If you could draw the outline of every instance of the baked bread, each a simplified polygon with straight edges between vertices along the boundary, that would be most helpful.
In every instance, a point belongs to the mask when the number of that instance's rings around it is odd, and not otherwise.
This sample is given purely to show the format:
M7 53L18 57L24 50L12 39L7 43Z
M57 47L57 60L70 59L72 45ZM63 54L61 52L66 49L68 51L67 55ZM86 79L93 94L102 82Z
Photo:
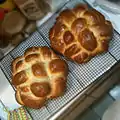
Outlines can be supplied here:
M26 18L18 11L11 11L13 12L9 12L8 15L7 13L4 19L2 24L3 28L6 32L7 33L11 35L14 35L20 32L21 32L24 27L26 23Z
M74 61L78 63L82 63L86 62L91 59L91 57L108 50L108 45L110 40L112 36L112 32L113 30L111 22L107 20L105 20L105 17L99 12L94 9L90 8L88 8L88 6L81 4L74 8L70 10L70 9L65 10L61 12L59 16L57 17L55 25L50 29L49 36L50 42L53 49L67 57L69 59Z
M4 18L4 19L1 24L2 28L2 30L0 27L1 32L0 30L0 34L2 34L2 36L0 35L1 38L5 38L5 41L9 41L9 43L10 43L14 46L18 45L21 42L33 32L36 30L37 26L36 27L36 22L34 21L30 21L26 19L24 15L23 15L18 11L12 11L7 14L6 15ZM5 47L1 44L3 44L0 40L0 48L1 46ZM10 37L5 37L5 36L9 36Z
M14 2L15 2L17 6L24 15L28 20L36 20L34 21L41 19L47 12L48 14L49 8L50 7L46 4L44 0L14 0Z
M55 98L59 96L63 95L64 92L66 87L66 82L68 71L68 67L65 61L60 59L54 52L47 47L33 47L28 49L27 49L24 54L24 55L15 59L12 64L12 83L16 88L16 98L18 102L19 103L28 107L37 109L38 108L42 107L47 99L50 98Z

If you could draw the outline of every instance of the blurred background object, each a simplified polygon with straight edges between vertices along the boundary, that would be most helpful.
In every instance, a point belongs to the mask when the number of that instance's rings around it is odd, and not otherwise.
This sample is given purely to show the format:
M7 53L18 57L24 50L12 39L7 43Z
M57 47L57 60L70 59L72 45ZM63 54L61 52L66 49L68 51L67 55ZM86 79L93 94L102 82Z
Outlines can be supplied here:
M49 11L49 6L43 1L45 0L14 0L14 1L22 13L30 20L37 20L41 18Z
M24 40L26 35L24 34L28 34L29 35L36 30L36 22L34 21L28 21L24 15L22 14L17 10L13 11L12 11L6 14L1 24L0 31L0 48L4 48L8 46L9 42L10 43L15 46L19 44L20 42Z
M105 10L109 12L111 12L115 14L120 14L120 0L95 0L94 4L95 6L98 5Z
M0 0L0 8L2 8L9 11L13 10L15 8L15 4L14 4L13 0Z
M0 0L0 20L1 22L4 18L5 14L15 9L16 7L13 0Z
M0 24L0 48L4 48L8 46L9 42L9 40L11 36L5 32L2 26L2 24Z
M61 7L67 2L70 0L44 0L49 6L51 10L51 11L55 11Z
M120 100L116 101L111 105L109 107L105 112L103 116L103 119L101 120L120 120Z

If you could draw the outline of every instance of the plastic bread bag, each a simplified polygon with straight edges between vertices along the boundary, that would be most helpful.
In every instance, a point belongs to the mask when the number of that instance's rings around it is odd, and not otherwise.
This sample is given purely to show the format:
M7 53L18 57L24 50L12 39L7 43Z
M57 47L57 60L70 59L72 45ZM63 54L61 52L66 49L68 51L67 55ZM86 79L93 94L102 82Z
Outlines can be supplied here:
M10 118L10 113L5 107L1 100L0 101L0 120L8 120L9 116Z
M32 120L31 116L30 116L26 110L27 109L25 109L22 107L19 108L12 111L9 111L4 105L0 99L0 120Z
M24 107L20 107L20 108L14 110L10 112L10 117L9 115L8 120L32 120L31 116L29 114Z
M49 10L49 9L48 5L43 1L45 0L14 0L14 2L15 2L17 6L24 15L30 20L38 20L44 16Z

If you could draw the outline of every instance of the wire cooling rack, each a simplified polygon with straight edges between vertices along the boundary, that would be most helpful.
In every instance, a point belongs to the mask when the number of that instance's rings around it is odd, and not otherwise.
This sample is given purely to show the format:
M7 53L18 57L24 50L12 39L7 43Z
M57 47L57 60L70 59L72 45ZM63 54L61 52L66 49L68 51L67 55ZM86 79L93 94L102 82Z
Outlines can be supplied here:
M110 44L110 48L108 52L106 53L104 53L93 58L92 60L85 64L79 65L75 63L68 61L64 58L68 64L69 68L69 72L67 84L67 90L64 96L58 98L53 100L49 100L45 106L38 110L31 109L27 108L27 111L30 113L31 117L35 120L45 120L50 119L50 117L54 115L67 104L72 100L80 93L86 88L93 83L96 79L102 75L114 65L120 58L120 36L115 30ZM49 30L52 26L54 23L56 18L61 10L65 9L74 7L77 4L82 2L83 3L85 1L77 0L73 0L68 3L59 11L57 12L47 21L35 32L27 39L20 44L14 49L10 52L1 60L0 65L4 73L8 79L9 80L11 80L11 62L17 57L23 55L24 51L28 48L34 46L46 46L50 47L50 44L48 36Z

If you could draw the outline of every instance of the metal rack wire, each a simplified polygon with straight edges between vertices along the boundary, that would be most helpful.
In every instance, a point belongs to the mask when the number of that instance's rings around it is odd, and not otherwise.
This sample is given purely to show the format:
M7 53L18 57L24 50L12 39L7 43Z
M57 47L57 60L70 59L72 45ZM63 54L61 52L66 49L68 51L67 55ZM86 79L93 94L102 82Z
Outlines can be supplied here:
M31 109L27 108L28 111L34 120L43 120L50 119L50 117L57 113L61 109L72 100L85 89L94 82L96 81L96 79L102 75L107 71L114 65L116 64L119 59L120 61L120 48L119 50L120 42L120 35L115 31L114 30L113 39L111 40L109 52L103 54L95 57L89 62L87 64L81 65L76 64L66 60L68 64L70 71L68 77L67 87L67 91L64 96L58 98L54 100L49 100L45 107L42 108L38 110ZM27 48L34 46L46 46L50 47L48 36L49 29L51 28L55 21L55 19L59 13L61 11L58 11L35 32L27 39L20 44L5 56L0 62L0 66L6 76L8 80L11 80L11 63L17 56L21 56ZM85 2L81 0L72 0L64 6L63 7L61 10L74 7L77 4L82 2L83 3Z

